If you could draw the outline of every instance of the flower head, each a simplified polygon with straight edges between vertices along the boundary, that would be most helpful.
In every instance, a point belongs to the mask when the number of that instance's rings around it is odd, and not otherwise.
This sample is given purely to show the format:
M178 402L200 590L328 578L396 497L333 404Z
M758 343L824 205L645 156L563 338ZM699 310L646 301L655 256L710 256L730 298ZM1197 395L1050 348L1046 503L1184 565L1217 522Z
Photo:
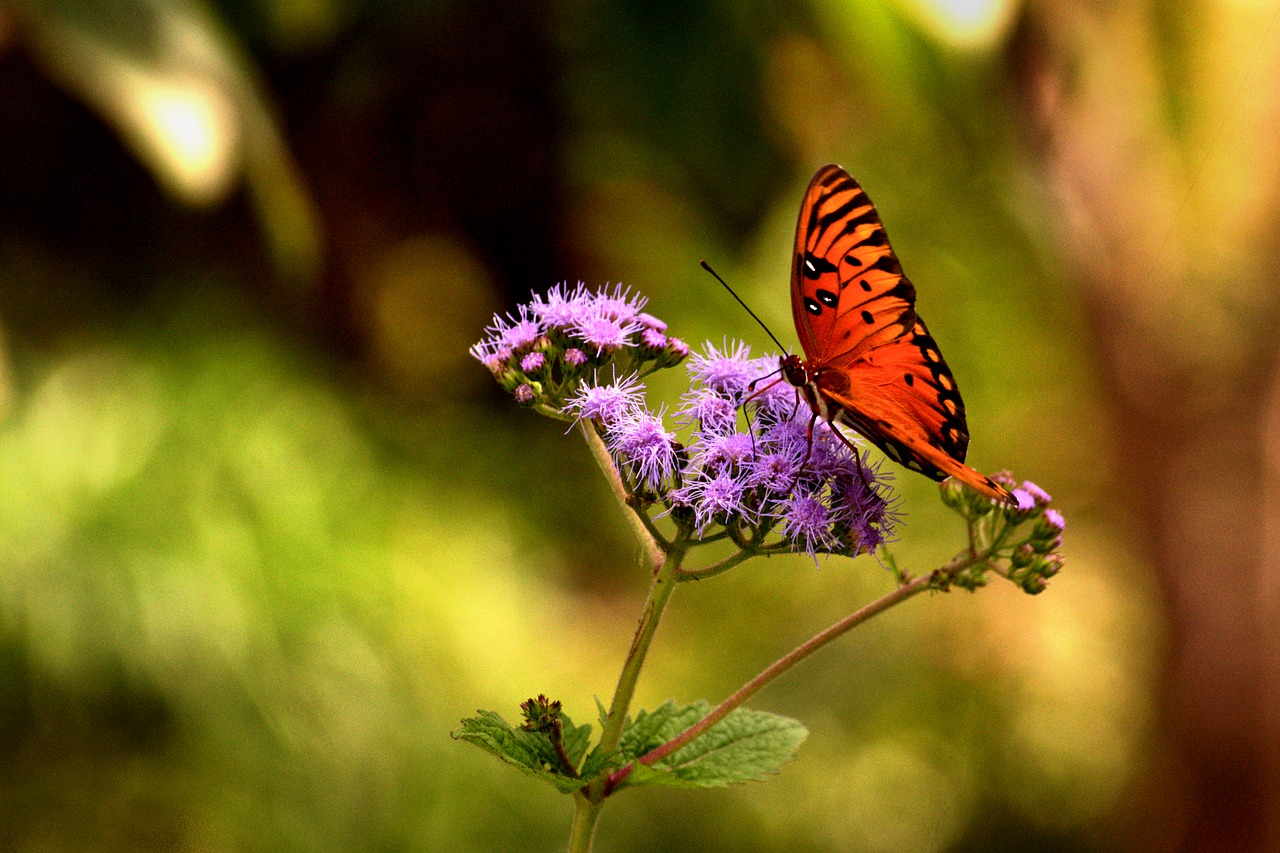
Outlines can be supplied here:
M662 413L651 413L645 410L638 409L627 412L617 423L606 439L610 449L620 461L622 466L637 483L657 491L674 474L676 463L676 447L675 434L666 430L663 424Z
M720 394L740 401L746 394L748 384L758 377L758 367L749 357L750 349L746 344L736 340L732 345L726 342L721 350L707 342L705 354L694 355L690 362L689 371L694 381Z
M629 413L637 410L642 406L644 387L636 375L632 375L615 379L612 383L601 385L583 385L577 394L570 398L565 408L565 412L579 418L599 421L607 425L613 425Z

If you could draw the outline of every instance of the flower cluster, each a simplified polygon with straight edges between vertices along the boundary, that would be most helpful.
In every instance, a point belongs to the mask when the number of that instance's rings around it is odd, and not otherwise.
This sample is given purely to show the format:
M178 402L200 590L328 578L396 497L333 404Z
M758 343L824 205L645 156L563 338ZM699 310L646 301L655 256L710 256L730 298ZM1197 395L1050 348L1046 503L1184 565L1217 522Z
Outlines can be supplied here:
M850 445L801 405L795 389L779 380L777 355L752 359L747 345L735 342L718 348L710 344L689 360L690 389L670 417L684 434L683 439L666 425L667 412L646 407L642 383L633 375L598 384L584 383L564 409L578 419L591 421L610 450L634 505L642 511L659 504L684 535L702 540L727 536L742 548L758 553L797 551L854 555L874 550L890 532L894 520L879 473Z
M1008 472L1000 472L991 477L1010 490L1017 502L1015 506L998 506L974 492L966 490L952 480L942 484L943 501L967 519L974 536L974 542L989 554L986 563L975 566L973 571L951 580L957 585L971 589L986 584L986 572L993 570L1020 586L1028 594L1038 594L1046 589L1047 581L1061 570L1063 563L1061 552L1065 519L1059 511L1050 507L1051 497L1046 491L1030 481L1024 481L1020 486Z
M555 415L581 380L608 368L616 372L644 374L679 363L690 353L683 341L666 335L666 324L643 311L647 300L621 286L590 291L581 283L572 288L562 283L517 309L515 315L497 316L486 330L487 337L469 351L493 373L500 386L522 404Z

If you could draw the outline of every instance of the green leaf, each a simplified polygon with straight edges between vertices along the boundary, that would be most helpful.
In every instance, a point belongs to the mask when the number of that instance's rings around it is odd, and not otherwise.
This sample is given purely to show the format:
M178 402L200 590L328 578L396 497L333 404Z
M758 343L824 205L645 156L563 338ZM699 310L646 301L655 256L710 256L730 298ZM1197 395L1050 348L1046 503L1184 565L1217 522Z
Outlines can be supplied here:
M577 776L572 775L565 769L548 735L540 732L531 732L511 726L499 714L481 709L476 717L464 719L460 727L450 734L453 738L474 744L528 774L548 782L564 793L571 793L585 786L598 770ZM580 764L589 744L591 731L591 725L575 726L567 715L561 714L563 746L568 757L575 766ZM583 769L601 761L589 760Z
M731 784L761 780L779 771L782 765L794 759L796 749L808 734L804 726L794 719L764 712L740 708L732 712L693 741L649 767L636 764L625 785L662 785L684 787L723 787ZM641 711L625 730L619 747L620 759L625 762L634 760L675 737L709 713L712 707L704 701L679 708L670 700L652 712Z

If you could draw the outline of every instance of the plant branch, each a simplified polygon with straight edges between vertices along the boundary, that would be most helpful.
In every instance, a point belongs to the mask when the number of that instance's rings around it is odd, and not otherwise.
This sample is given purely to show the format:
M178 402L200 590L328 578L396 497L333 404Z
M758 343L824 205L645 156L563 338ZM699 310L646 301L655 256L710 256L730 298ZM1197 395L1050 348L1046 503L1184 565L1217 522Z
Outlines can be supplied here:
M927 575L908 580L896 589L843 618L803 643L776 661L740 688L699 721L671 740L657 747L638 759L639 764L649 766L686 745L744 703L747 699L798 663L858 625L929 588L943 588L952 575L979 560L967 552L959 555L944 566ZM634 770L635 761L610 775L605 790L606 795L624 781Z
M616 497L623 507L633 532L641 543L650 564L657 573L665 558L665 553L673 546L657 535L656 529L651 529L639 512L631 506L620 474L594 423L588 420L582 420L580 426L586 442Z
M752 550L740 550L726 558L704 568L687 570L677 569L675 573L677 580L682 582L704 580L718 575L729 570L756 555Z

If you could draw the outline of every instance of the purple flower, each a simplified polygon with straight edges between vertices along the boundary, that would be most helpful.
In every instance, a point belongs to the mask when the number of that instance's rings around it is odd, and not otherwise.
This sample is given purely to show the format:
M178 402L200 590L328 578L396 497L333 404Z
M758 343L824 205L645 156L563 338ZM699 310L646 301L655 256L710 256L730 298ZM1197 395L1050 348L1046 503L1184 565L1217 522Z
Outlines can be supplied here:
M742 481L725 469L710 477L704 477L687 484L681 490L681 501L694 509L694 523L697 530L701 532L716 519L723 519L734 514L746 514L746 509L744 505L745 487Z
M535 395L532 386L526 383L518 386L514 392L514 397L517 402L523 405L533 403Z
M1061 534L1065 528L1065 520L1061 513L1055 509L1046 510L1038 527L1045 531L1045 536L1049 536Z
M1028 513L1035 509L1036 505L1035 497L1028 491L1021 488L1014 488L1011 493L1017 502L1016 511L1020 513Z
M1021 490L1030 495L1037 506L1047 506L1052 500L1051 496L1039 486L1030 481L1024 481L1021 486Z
M563 411L583 419L600 421L607 426L612 426L626 415L642 407L644 387L635 374L629 376L615 379L610 385L584 385L577 394L570 398Z
M635 319L645 327L654 330L658 332L665 333L667 329L667 324L661 320L647 313L638 313Z
M695 382L738 401L745 396L747 385L756 378L758 371L749 357L749 347L741 341L735 341L731 346L726 342L723 346L723 352L709 342L705 344L705 354L697 354L690 359L688 370Z
M594 347L601 353L614 351L628 345L632 335L639 331L639 325L633 320L618 319L595 311L591 311L578 318L571 328L572 333Z
M544 354L540 352L533 352L526 355L520 362L521 368L526 374L538 372L545 366L546 360Z
M640 334L642 344L647 348L653 350L663 350L667 345L667 338L662 332L656 329L648 327L642 327Z
M690 352L688 345L682 340L671 336L668 340L667 348L676 361L682 360L688 356Z
M755 456L751 461L748 482L752 487L760 487L772 492L779 493L788 491L794 487L800 476L799 463L800 459L789 453L770 452Z
M702 434L694 459L696 465L706 470L725 470L746 465L755 453L755 442L750 434L733 432L717 434Z
M683 423L699 425L703 433L721 433L733 431L736 427L738 417L737 408L732 401L707 389L698 389L687 395L683 405L676 412L677 420Z
M656 490L674 474L676 463L675 434L665 430L661 412L656 414L640 409L633 409L618 420L607 439L608 446L624 469L633 475L638 484L646 485Z
M529 310L549 328L567 330L581 317L592 298L586 289L584 284L580 282L570 291L567 282L551 287L545 296L535 295Z
M505 317L495 315L494 319L486 329L487 338L470 348L471 354L479 360L487 364L502 351L510 352L526 348L533 344L542 332L540 324L529 316L528 306L520 306L516 318L509 315Z
M834 549L838 544L831 530L834 520L829 509L823 502L813 495L805 493L798 493L790 496L785 503L782 514L783 534L816 558L817 551Z
M632 295L629 289L617 284L611 293L607 287L599 291L594 297L591 308L594 313L624 323L629 323L636 320L641 310L647 302L646 298L639 294Z
M585 364L588 360L586 354L576 347L572 347L565 350L563 358L565 363L573 367L579 367Z

